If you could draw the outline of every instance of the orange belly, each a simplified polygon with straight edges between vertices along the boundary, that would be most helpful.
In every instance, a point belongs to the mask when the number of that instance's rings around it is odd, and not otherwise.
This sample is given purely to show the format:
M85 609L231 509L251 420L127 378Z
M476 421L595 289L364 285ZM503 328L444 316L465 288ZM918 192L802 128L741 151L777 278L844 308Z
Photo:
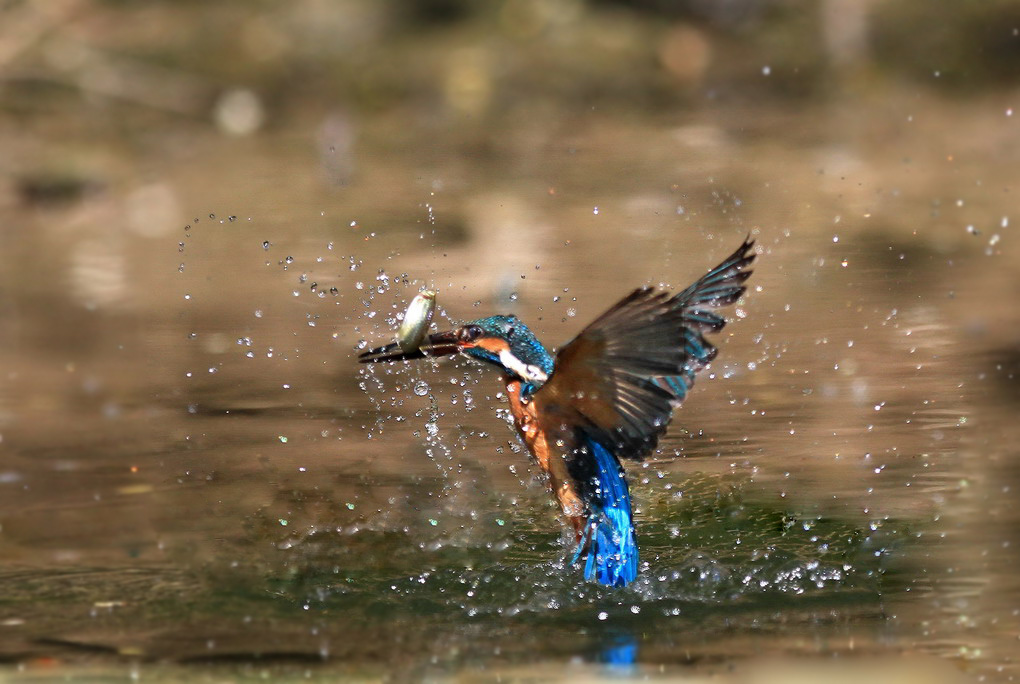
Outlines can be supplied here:
M577 492L567 469L565 458L565 447L570 442L557 436L550 430L543 426L535 410L535 402L523 402L520 395L521 381L506 379L506 388L510 403L510 407L515 426L535 460L546 475L551 492L559 504L564 514L572 524L578 541L582 538L586 521L585 506Z

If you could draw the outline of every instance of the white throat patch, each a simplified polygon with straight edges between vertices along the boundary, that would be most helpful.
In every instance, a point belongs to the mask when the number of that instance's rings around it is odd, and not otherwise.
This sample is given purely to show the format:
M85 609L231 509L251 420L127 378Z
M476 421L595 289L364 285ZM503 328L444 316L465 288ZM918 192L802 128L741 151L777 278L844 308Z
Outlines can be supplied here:
M507 368L512 371L522 379L528 382L536 382L543 383L548 380L547 374L540 368L534 365L525 364L507 349L500 351L499 356L500 362Z

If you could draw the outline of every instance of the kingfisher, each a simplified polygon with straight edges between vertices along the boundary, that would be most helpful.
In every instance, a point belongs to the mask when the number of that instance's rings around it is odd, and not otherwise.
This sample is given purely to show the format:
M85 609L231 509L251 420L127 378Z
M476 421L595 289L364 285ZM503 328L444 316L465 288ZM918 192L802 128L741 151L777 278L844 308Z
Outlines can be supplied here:
M553 355L515 315L495 315L469 322L454 329L429 335L414 349L398 342L360 353L359 362L389 362L461 354L501 369L514 428L545 475L550 490L572 530L576 548L571 564L583 563L584 577L604 585L620 588L637 579L639 558L631 499L622 461L639 461L653 451L679 405L685 400L697 374L716 357L717 349L704 335L719 332L727 322L716 310L741 298L755 255L750 237L731 255L683 291L674 294L661 288L639 287L621 299Z

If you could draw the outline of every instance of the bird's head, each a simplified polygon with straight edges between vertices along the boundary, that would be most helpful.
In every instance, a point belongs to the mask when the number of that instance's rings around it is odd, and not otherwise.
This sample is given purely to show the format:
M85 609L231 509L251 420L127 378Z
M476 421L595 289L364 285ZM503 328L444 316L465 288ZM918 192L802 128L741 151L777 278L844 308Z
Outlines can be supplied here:
M516 316L496 315L470 322L451 330L429 335L416 350L405 352L396 343L363 352L359 357L360 362L378 362L442 356L460 352L479 360L498 366L509 375L532 385L541 386L553 371L553 359L533 334Z

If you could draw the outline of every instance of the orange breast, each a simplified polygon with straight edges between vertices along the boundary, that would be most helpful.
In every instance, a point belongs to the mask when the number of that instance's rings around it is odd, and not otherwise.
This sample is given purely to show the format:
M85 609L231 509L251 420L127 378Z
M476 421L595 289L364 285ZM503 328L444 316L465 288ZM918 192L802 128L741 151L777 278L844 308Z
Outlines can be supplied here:
M553 435L543 427L536 412L536 402L523 402L520 397L521 381L506 379L506 388L515 425L531 454L547 476L550 489L564 513L572 523L579 541L586 521L585 506L577 492L572 479L569 475L564 457L570 445L562 436Z

